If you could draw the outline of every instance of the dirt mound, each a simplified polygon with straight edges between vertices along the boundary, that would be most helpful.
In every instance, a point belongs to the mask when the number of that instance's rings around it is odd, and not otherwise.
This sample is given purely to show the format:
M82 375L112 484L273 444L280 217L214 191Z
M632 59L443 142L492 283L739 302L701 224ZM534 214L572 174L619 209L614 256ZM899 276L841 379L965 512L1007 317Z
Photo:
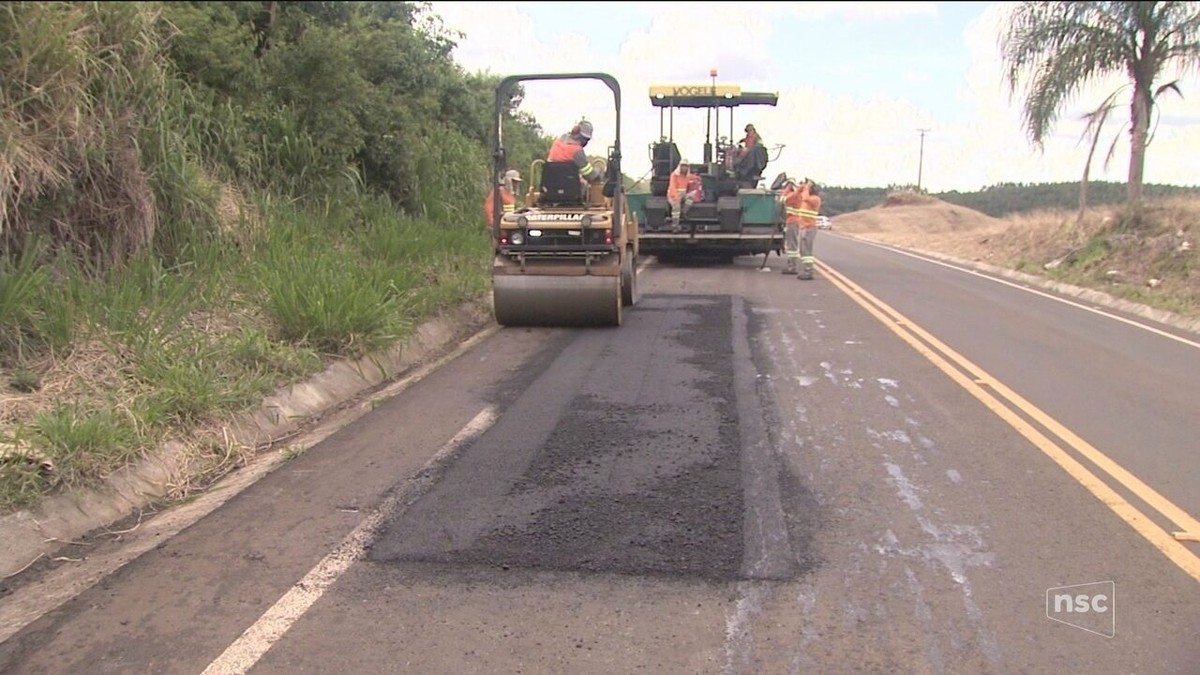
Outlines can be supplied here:
M909 191L889 192L882 207L888 207L934 203L940 201L935 198L927 195Z
M1005 222L969 208L947 203L932 197L910 193L893 193L888 195L887 200L879 206L833 217L834 230L855 234L925 234L940 233L993 232L1005 228Z

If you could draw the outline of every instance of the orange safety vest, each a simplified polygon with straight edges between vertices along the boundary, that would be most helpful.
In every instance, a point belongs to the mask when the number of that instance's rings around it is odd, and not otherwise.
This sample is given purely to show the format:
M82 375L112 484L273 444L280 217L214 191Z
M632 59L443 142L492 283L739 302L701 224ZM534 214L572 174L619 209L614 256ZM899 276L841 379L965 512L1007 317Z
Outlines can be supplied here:
M502 215L515 212L515 196L506 187L501 187L500 192ZM494 186L485 199L483 208L484 214L484 221L487 227L491 228L492 222L495 196L496 194L496 189Z
M671 173L669 178L668 193L667 192L669 201L682 200L690 188L691 178L692 174L685 175L676 170Z
M591 179L597 171L587 160L583 147L568 134L560 137L554 141L550 148L547 158L547 162L574 162L579 168L581 178Z
M791 191L786 195L784 201L786 212L786 223L798 225L805 229L815 227L822 199L817 195L811 195L806 186L800 189Z

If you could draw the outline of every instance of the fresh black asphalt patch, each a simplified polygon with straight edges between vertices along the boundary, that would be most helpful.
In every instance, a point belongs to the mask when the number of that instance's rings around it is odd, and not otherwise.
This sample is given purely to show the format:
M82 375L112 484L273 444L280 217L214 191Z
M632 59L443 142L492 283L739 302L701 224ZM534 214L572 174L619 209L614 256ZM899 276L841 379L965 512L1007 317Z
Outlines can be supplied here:
M801 489L792 478L780 477L775 463L761 458L773 452L766 434L762 401L753 384L755 371L744 308L731 297L646 296L619 330L578 331L570 342L550 337L536 373L507 403L498 422L457 456L431 488L384 526L369 552L370 561L389 563L424 563L504 569L695 578L712 581L733 581L758 574L746 564L748 556L770 559L763 547L774 547L778 563L763 572L771 578L792 577L804 568L803 536L783 534L779 542L764 544L746 536L750 514L772 510L747 501L768 500L781 512L781 484L791 493ZM746 415L759 417L747 426Z

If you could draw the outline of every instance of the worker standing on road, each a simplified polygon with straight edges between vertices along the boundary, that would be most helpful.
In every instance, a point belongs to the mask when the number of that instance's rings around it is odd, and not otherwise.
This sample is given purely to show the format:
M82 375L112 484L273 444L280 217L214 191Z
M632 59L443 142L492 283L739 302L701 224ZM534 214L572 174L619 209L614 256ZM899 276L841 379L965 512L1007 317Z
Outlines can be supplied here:
M593 166L588 160L584 149L592 137L594 129L590 121L582 120L572 128L570 132L561 136L552 143L547 156L547 162L574 162L578 168L581 180L589 183L598 181L603 177L600 171Z
M802 197L795 181L788 178L781 196L786 212L784 239L784 252L786 260L782 274L796 274L798 261L800 256L799 249Z
M504 175L503 182L498 186L493 186L485 199L483 207L484 221L490 229L493 225L495 199L498 191L501 201L502 215L516 212L516 187L522 180L519 171L510 168Z
M806 178L804 182L797 191L799 206L798 210L799 220L798 255L801 265L798 278L802 280L813 280L814 252L814 245L817 232L817 219L819 215L822 200L819 194L819 188L814 182Z
M786 212L784 249L787 260L782 274L799 274L800 279L811 280L814 262L813 247L817 230L816 223L821 204L818 187L807 178L799 185L793 180L789 180L782 195Z

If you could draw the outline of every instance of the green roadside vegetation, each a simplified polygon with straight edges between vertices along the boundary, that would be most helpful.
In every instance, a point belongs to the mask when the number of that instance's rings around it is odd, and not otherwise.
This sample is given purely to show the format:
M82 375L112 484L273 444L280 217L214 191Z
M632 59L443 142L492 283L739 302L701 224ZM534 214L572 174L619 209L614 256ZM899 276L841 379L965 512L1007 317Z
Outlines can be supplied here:
M406 337L424 319L486 292L490 249L478 215L487 181L495 76L463 72L450 57L454 39L421 4L388 2L11 2L0 5L0 402L0 512L12 511L54 492L91 484L171 439L186 443L194 466L214 477L243 461L246 450L228 447L212 429L217 421L254 406L273 389L321 370L332 359L357 357ZM527 166L551 140L516 101L505 117L506 144L516 166Z

